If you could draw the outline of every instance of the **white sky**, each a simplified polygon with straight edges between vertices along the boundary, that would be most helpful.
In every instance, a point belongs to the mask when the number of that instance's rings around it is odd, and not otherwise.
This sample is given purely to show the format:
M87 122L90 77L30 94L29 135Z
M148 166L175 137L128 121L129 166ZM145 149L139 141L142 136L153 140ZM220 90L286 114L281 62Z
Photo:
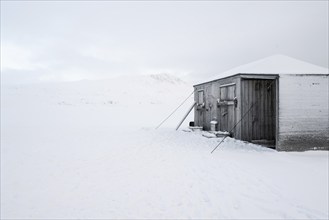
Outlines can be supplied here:
M3 83L21 83L28 82L109 78L125 74L171 73L183 77L187 75L194 78L203 79L233 67L278 53L290 56L328 68L328 1L235 1L231 2L221 1L136 1L93 1L1 1L1 77Z

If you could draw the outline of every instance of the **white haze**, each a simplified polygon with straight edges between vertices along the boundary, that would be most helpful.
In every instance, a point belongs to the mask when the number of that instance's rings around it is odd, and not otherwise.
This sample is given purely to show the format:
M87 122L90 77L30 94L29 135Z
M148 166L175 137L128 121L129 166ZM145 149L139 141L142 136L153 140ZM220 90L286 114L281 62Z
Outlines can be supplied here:
M328 68L328 1L252 1L229 1L183 1L179 2L167 1L126 1L122 2L110 1L1 1L1 71L2 83L19 83L49 81L64 81L111 78L121 75L167 73L190 79L202 79L236 66L274 54L284 54Z

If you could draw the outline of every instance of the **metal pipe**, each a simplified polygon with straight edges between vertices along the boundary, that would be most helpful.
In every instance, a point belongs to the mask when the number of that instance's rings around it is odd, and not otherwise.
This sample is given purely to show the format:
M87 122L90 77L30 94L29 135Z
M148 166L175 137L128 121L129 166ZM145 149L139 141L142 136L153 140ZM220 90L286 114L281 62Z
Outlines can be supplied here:
M177 131L181 125L192 110L196 104L196 102L193 103L193 104L185 115L184 117L180 122L176 128Z

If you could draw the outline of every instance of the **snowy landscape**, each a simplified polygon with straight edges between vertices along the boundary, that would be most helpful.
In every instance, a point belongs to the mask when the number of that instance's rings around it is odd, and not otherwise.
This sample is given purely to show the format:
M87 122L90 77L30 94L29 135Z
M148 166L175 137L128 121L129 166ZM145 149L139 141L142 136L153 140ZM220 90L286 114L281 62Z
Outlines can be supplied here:
M175 128L193 102L193 96L168 120L159 129L155 129L193 90L192 84L168 74L123 76L106 80L84 80L72 82L53 82L18 85L1 85L1 219L145 219L149 218L166 219L329 219L329 163L329 151L280 152L227 137L214 153L210 153L222 138L204 138L205 132L198 131L192 132L188 127L189 121L193 121L193 111L177 132Z

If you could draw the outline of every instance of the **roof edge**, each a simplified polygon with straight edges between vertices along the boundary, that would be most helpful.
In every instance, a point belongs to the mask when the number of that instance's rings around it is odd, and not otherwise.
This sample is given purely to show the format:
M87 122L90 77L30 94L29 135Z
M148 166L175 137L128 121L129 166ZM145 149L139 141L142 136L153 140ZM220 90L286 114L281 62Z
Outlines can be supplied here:
M193 87L209 83L224 79L231 78L231 77L235 77L244 75L255 76L256 79L257 77L258 76L275 76L279 77L281 75L286 75L284 76L291 75L299 75L316 76L329 76L329 74L327 73L296 73L280 74L272 73L274 74L262 73L264 74L258 73L239 73L235 74L232 75L228 76L227 76L212 80L196 84L193 85Z

